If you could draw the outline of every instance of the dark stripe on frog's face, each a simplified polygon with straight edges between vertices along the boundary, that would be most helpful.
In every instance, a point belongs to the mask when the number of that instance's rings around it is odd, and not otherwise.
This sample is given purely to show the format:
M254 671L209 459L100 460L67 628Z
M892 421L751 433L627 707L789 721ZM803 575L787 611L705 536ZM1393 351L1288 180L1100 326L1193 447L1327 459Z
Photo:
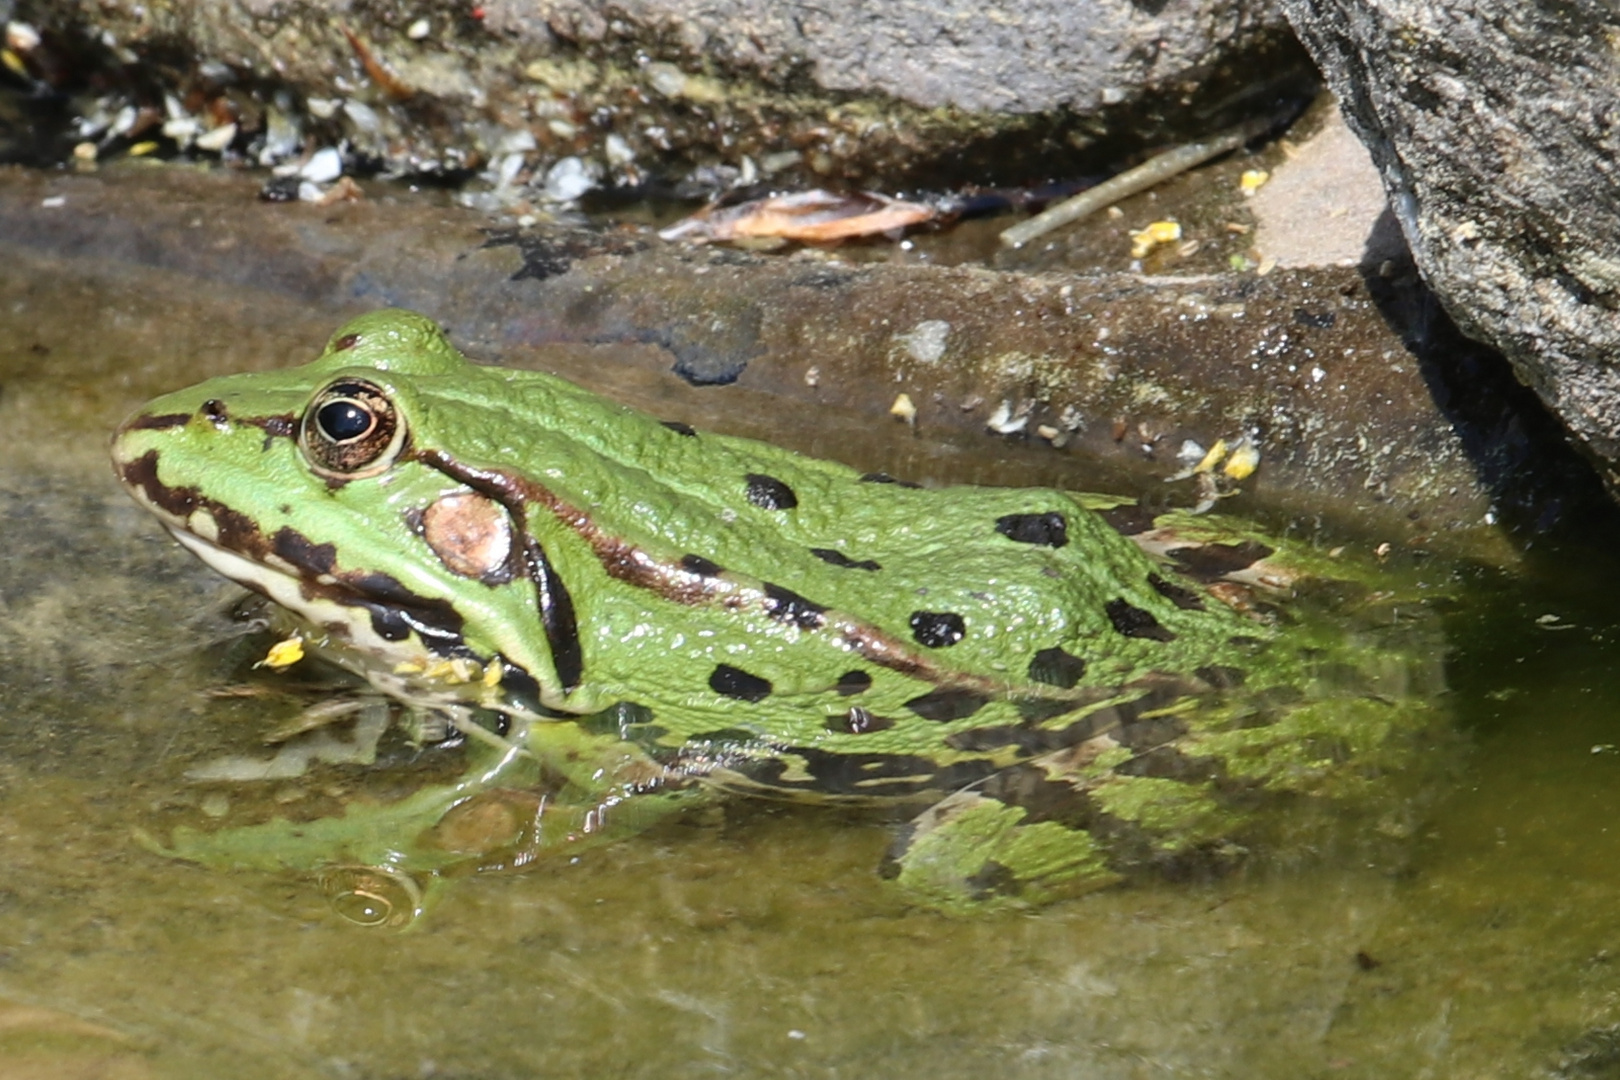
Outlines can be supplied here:
M578 687L583 679L583 656L577 621L571 596L537 541L530 537L525 540L525 555L529 575L535 585L542 626L546 635L557 677L566 694Z
M120 430L135 431L146 430L162 431L185 426L191 420L191 414L184 413L157 414L143 414L126 421Z
M298 580L300 595L311 601L322 601L366 610L377 637L389 641L403 640L414 630L426 646L445 656L465 655L462 617L449 601L417 595L388 574L336 570L336 552L332 544L319 544L285 526L268 537L252 519L188 486L165 486L158 478L159 451L151 450L137 458L117 463L120 480L167 521L171 529L192 533L192 516L204 513L212 522L214 536L193 534L213 546L240 556L255 564ZM264 586L253 578L230 575L245 587L264 593Z

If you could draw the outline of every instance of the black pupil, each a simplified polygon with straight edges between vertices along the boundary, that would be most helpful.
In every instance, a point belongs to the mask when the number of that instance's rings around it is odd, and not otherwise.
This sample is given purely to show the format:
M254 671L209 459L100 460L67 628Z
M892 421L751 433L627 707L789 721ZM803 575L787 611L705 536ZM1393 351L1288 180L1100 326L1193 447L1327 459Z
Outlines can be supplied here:
M317 414L317 423L323 433L334 442L344 442L360 437L369 431L373 423L373 417L370 411L353 401L344 400L330 403L322 407Z

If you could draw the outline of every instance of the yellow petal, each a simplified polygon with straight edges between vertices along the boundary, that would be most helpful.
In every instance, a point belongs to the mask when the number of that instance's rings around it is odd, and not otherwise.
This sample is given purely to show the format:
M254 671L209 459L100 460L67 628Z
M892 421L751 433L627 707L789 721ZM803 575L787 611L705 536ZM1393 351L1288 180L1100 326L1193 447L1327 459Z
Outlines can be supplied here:
M279 671L296 664L306 655L302 638L295 635L279 642L272 646L258 666L263 666Z
M1194 474L1212 471L1215 466L1227 454L1227 442L1223 439L1218 439L1216 442L1193 469Z
M1260 452L1253 444L1243 444L1234 449L1223 467L1224 474L1232 480L1239 481L1245 479L1255 471L1260 460Z
M1161 243L1173 242L1181 239L1182 231L1179 223L1171 221L1156 221L1139 230L1134 231L1130 234L1132 241L1132 258L1142 258L1155 246Z

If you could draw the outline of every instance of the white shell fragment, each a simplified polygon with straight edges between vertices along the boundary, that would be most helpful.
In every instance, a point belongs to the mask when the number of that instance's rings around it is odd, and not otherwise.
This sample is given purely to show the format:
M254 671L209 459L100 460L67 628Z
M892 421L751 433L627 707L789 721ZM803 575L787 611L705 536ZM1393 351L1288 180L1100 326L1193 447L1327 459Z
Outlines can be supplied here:
M197 137L195 141L197 147L202 150L217 153L222 152L231 145L235 138L238 130L237 123L227 123L219 126Z
M300 178L317 184L330 182L342 175L343 169L342 157L336 149L331 147L323 147L312 155L299 171Z
M576 156L570 156L557 161L546 174L543 190L544 197L549 201L557 203L573 202L596 187L601 175L599 167Z
M1004 399L992 413L985 423L987 427L998 434L1007 435L1015 434L1024 430L1029 422L1028 410L1020 410L1015 414L1011 401Z

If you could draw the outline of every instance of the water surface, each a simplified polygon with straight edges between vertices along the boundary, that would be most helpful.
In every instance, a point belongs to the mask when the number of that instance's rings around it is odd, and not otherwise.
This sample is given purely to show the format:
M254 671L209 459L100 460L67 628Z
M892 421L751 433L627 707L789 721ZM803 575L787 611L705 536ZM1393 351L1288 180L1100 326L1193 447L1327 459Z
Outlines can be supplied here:
M872 872L890 836L886 822L843 814L738 801L534 873L461 881L411 933L366 930L338 919L308 881L275 875L218 873L162 859L134 843L131 828L203 805L180 774L224 745L253 744L285 700L212 696L243 679L249 650L228 613L236 593L189 559L118 492L102 459L103 432L144 397L241 359L179 352L166 367L147 356L31 349L27 328L63 312L18 315L0 369L0 529L0 1000L53 1009L103 1026L102 1037L34 1027L0 1031L0 1061L67 1060L95 1043L137 1075L161 1077L690 1077L719 1075L833 1077L1454 1076L1615 1075L1620 1066L1620 823L1614 822L1620 776L1620 625L1611 602L1620 567L1602 543L1542 540L1518 571L1436 568L1456 595L1442 624L1454 730L1422 765L1426 791L1386 816L1349 820L1316 843L1209 881L1149 880L1025 913L956 920L907 908ZM341 798L345 775L337 769L249 797L297 801Z

